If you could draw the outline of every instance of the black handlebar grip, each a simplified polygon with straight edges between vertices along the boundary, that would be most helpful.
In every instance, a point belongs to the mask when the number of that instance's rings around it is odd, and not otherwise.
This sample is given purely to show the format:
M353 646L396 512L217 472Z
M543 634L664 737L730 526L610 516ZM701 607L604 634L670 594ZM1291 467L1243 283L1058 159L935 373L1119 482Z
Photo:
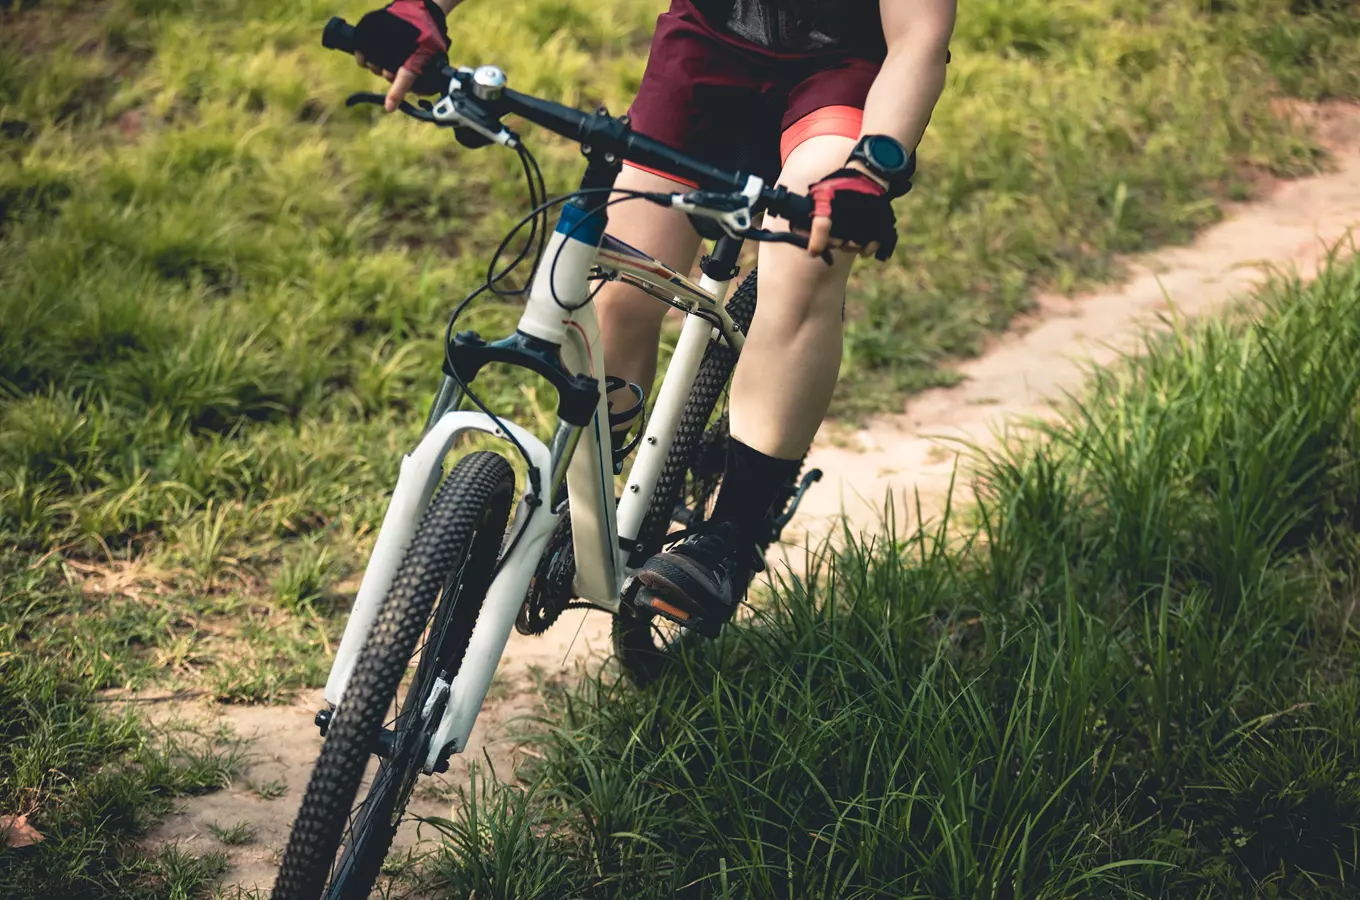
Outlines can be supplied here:
M777 212L795 227L810 228L815 203L812 198L792 193L789 193L778 206L782 207Z
M357 42L354 27L340 17L332 17L325 26L322 37L322 44L325 48L353 54L357 49Z

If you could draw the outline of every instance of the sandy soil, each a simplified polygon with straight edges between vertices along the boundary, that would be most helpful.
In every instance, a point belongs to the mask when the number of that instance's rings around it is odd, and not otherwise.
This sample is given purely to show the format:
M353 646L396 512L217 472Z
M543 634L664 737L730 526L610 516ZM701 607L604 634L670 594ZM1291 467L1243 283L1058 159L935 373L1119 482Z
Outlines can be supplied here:
M793 546L818 538L842 512L859 528L874 529L885 497L894 495L899 510L915 505L900 502L918 491L927 517L940 510L964 442L991 445L1007 419L1051 413L1051 400L1080 388L1087 370L1139 349L1141 335L1162 325L1172 305L1183 318L1211 314L1240 297L1264 277L1264 267L1292 267L1305 277L1314 271L1327 248L1360 224L1360 106L1332 104L1297 112L1313 120L1335 156L1334 171L1308 179L1269 185L1258 201L1229 208L1224 222L1204 231L1191 246L1168 249L1126 260L1129 276L1124 285L1073 298L1041 296L1037 309L977 359L961 364L962 384L913 397L900 414L877 417L855 432L815 445L809 462L827 474L809 494L787 538ZM151 836L152 842L179 842L192 851L228 849L233 866L227 883L267 889L320 742L311 720L319 704L319 691L285 707L174 706L178 715L231 724L242 737L254 739L246 774L228 789L188 801ZM538 694L533 677L565 678L603 658L609 648L609 618L603 614L575 612L565 615L548 634L532 639L513 634L490 698L473 735L474 759L486 752L500 774L509 773L517 749L508 733L517 717L535 711ZM452 789L465 775L465 763L417 794L412 811L422 815L449 815ZM207 828L249 821L258 831L254 844L224 849ZM400 840L410 849L423 838L412 825ZM282 795L263 800L260 788L276 784ZM797 567L800 552L793 548L785 559Z

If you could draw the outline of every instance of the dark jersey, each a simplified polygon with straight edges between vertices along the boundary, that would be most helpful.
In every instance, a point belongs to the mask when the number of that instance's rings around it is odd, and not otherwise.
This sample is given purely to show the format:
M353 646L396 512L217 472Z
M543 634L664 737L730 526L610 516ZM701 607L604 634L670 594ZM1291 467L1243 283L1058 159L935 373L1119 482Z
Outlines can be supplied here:
M709 23L760 47L783 53L851 52L872 57L879 56L886 50L879 10L879 0L695 0L695 5Z

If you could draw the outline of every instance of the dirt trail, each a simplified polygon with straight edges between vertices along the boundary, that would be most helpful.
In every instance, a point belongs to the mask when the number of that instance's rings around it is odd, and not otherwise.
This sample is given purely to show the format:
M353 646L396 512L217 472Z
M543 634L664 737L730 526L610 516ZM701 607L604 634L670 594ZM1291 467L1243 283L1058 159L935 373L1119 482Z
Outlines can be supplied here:
M1146 332L1162 327L1173 306L1177 315L1190 319L1217 311L1261 281L1266 267L1293 268L1309 278L1330 246L1360 224L1360 106L1335 104L1313 111L1320 136L1335 154L1336 171L1321 176L1274 185L1263 199L1227 208L1224 221L1204 231L1191 246L1165 249L1127 260L1129 278L1123 286L1076 298L1041 296L1037 310L980 356L957 367L965 379L956 387L932 390L912 398L903 414L879 417L850 437L849 446L816 446L809 460L828 474L801 506L797 521L805 533L822 534L842 512L860 529L878 525L878 511L891 491L897 511L914 505L910 493L918 490L927 516L945 496L964 444L994 444L995 430L1012 418L1050 413L1050 401L1080 388L1091 366L1103 366L1137 351Z
M912 397L902 414L879 416L837 446L819 441L809 460L827 475L809 494L796 520L798 533L786 535L794 545L823 534L842 511L858 529L874 529L878 510L890 492L899 503L918 490L927 516L939 510L962 446L949 439L987 445L1008 417L1042 415L1052 410L1049 401L1081 386L1086 369L1138 350L1139 340L1173 305L1181 316L1194 318L1220 309L1262 279L1263 266L1292 267L1305 277L1314 272L1327 247L1360 226L1360 105L1330 104L1304 110L1335 157L1334 171L1307 179L1270 185L1261 200L1228 208L1224 222L1204 231L1193 244L1128 259L1129 278L1125 285L1075 298L1041 296L1037 310L975 360L961 364L962 384ZM267 888L320 741L312 722L320 691L287 707L180 707L176 713L232 725L242 737L256 738L247 775L229 789L189 801L151 836L152 841L177 841L196 851L224 849L207 828L249 821L258 829L255 844L228 849L234 866L227 883ZM487 752L500 773L508 772L516 749L505 733L513 718L534 711L538 693L530 675L565 679L609 652L609 619L604 614L575 612L564 616L548 635L532 639L514 635L473 739L475 758ZM420 814L449 815L449 788L461 781L466 767L456 765L440 784L419 794L413 806ZM259 788L274 783L283 795L263 800ZM414 829L402 837L408 846L415 842Z

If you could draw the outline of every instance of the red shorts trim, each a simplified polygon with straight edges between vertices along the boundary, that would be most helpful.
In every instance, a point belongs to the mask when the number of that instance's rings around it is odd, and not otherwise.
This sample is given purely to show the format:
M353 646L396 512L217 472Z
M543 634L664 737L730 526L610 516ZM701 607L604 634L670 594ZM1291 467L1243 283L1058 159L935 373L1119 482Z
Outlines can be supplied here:
M785 164L790 155L797 147L811 138L828 135L840 136L856 140L861 136L863 121L863 110L854 106L833 105L819 108L804 116L784 131L781 137L780 146L781 165Z
M668 173L661 170L630 161L625 160L623 164L629 167L674 181L694 189L698 189L698 184L694 182Z

